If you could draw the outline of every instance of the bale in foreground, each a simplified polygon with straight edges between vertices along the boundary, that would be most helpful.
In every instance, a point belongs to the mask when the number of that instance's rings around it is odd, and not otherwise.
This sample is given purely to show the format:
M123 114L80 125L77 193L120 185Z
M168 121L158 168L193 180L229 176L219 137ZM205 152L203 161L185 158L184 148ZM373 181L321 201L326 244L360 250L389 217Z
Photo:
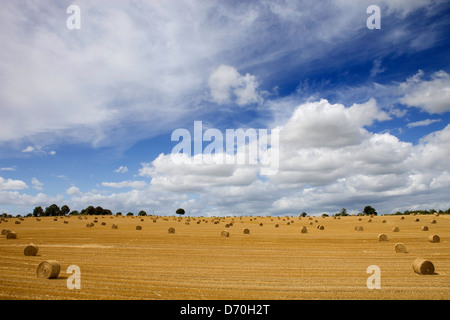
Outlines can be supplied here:
M416 258L413 263L413 270L417 273L423 275L427 275L434 274L435 269L433 264L431 261L421 258Z
M439 243L440 241L440 237L437 235L431 235L428 237L430 242L435 243Z
M168 229L168 233L170 234L174 234L175 233L175 229L172 227Z
M36 255L38 251L38 246L34 245L35 244L30 244L24 248L24 255L27 256L36 256Z
M36 274L38 278L44 278L48 279L57 278L60 272L60 263L55 260L48 260L40 263L36 271Z

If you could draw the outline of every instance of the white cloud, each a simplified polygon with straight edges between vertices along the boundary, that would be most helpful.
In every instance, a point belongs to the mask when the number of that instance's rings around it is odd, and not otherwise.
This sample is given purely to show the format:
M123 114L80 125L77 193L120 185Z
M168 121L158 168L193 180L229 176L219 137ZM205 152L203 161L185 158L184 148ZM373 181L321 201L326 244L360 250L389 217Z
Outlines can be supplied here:
M20 180L6 179L5 179L2 177L0 177L0 190L17 190L24 189L28 188L28 185L24 182Z
M26 153L30 152L34 152L36 150L35 147L31 146L27 146L26 148L21 151Z
M0 168L0 171L15 171L17 170L16 167L2 167L4 168Z
M66 194L73 196L78 196L82 195L82 194L79 188L75 186L73 186L69 187L66 191Z
M34 177L33 176L31 183L32 184L34 189L38 190L42 190L43 183L42 183L37 179Z
M234 67L226 65L219 65L211 74L209 78L208 83L212 100L213 101L219 104L227 104L235 101L240 106L241 106L253 103L259 103L263 101L257 90L258 85L255 76L249 74L241 75Z
M113 171L116 173L123 173L121 174L128 172L128 168L125 166L121 166L117 169Z
M101 185L106 187L113 188L124 188L141 189L145 188L147 185L148 184L144 181L122 181L120 182L102 182Z
M403 97L399 101L411 107L417 107L431 114L438 114L450 111L450 75L444 71L439 71L432 74L429 80L423 80L424 72L419 70L417 74L407 79L407 81L401 84L399 87L404 93Z
M410 123L407 124L408 129L409 128L421 126L427 126L433 123L441 122L443 120L441 119L427 119L423 120Z

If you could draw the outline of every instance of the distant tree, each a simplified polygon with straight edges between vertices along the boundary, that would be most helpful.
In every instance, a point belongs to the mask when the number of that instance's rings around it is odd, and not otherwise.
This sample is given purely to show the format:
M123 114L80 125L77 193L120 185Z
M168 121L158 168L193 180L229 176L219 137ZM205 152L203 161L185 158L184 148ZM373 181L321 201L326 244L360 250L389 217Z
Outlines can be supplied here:
M32 217L32 213L29 213L25 216L28 217Z
M147 213L143 210L141 210L138 214L138 216L147 216Z
M128 211L127 216L133 216L135 215L131 212L129 212Z
M48 207L46 207L44 214L46 216L57 216L61 215L61 211L59 207L55 204L53 204Z
M306 217L307 215L307 213L305 212L301 212L303 213L299 216L302 217Z
M39 217L44 215L44 211L42 207L40 206L38 206L34 208L33 212L33 216L35 217Z
M377 214L376 210L372 207L370 206L366 206L363 211L363 214L366 215L377 215Z
M322 217L328 217L329 215L325 213L324 214L323 212Z
M80 213L76 210L72 211L68 214L71 215L79 215Z
M112 215L113 214L111 210L107 209L104 209L103 212L104 215Z
M85 209L85 214L90 215L95 215L96 213L96 209L92 206L90 206Z
M104 210L101 206L97 206L95 209L95 214L98 215L102 215L104 214L103 212Z
M185 214L185 210L181 208L179 208L176 210L176 214L180 215L184 215Z
M66 215L70 212L70 208L66 205L63 205L61 208L61 213L62 215Z
M123 215L122 212L118 212L117 211L116 216L122 216Z

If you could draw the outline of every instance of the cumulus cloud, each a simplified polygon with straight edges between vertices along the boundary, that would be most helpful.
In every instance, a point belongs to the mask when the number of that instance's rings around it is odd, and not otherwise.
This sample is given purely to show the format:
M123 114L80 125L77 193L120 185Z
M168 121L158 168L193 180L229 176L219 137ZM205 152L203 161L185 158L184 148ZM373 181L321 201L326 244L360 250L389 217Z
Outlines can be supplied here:
M399 101L408 106L420 108L422 110L431 114L439 114L450 111L450 75L444 71L435 72L431 75L429 80L423 80L424 72L420 69L415 75L409 78L399 86L404 93L403 97Z
M66 191L66 194L73 196L80 196L82 194L79 188L75 186L73 186L69 187Z
M24 189L28 188L28 185L24 182L20 180L6 179L5 179L2 177L0 177L0 190L17 190Z
M208 83L212 100L213 101L219 104L227 104L235 101L239 106L243 106L249 104L262 102L262 98L257 89L258 87L258 83L255 76L249 74L241 75L234 67L226 65L219 65L211 74L209 78Z

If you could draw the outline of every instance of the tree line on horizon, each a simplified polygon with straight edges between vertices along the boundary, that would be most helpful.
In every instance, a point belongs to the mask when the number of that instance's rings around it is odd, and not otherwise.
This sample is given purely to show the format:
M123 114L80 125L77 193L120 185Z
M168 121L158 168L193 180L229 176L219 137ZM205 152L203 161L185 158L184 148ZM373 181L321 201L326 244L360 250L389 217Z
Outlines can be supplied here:
M99 206L96 207L90 206L80 211L75 210L71 211L67 205L60 206L53 204L44 209L40 206L35 207L32 213L28 213L25 217L36 217L55 216L78 215L110 215L123 216L124 214L119 211L114 214L110 209L106 209ZM404 215L419 214L423 215L438 214L450 214L450 207L446 211L433 209L427 210L406 210L403 212L398 211L392 215ZM377 211L371 206L365 206L363 211L355 215L358 216L369 215L378 215ZM342 208L341 211L332 216L351 216L348 213L346 208ZM181 208L178 208L175 213L179 215L185 215L185 210ZM146 211L142 210L136 215L141 216L147 216ZM2 213L1 217L11 217L12 215L6 213ZM306 212L302 212L299 216L304 218L308 215ZM128 212L125 216L134 216L134 212ZM322 217L328 217L328 214L324 213ZM22 217L19 213L16 217Z

